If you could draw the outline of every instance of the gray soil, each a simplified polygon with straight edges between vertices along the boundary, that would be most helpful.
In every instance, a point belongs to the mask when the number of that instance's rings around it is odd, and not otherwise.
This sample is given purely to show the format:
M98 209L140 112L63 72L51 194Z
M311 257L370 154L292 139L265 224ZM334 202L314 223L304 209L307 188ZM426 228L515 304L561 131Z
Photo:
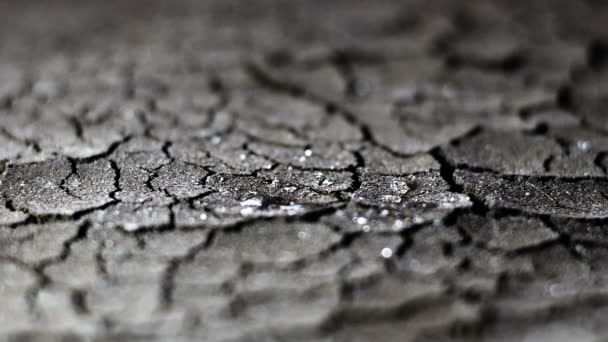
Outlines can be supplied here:
M599 341L608 338L608 4L602 1L475 1L381 0L141 1L9 0L0 2L0 341Z

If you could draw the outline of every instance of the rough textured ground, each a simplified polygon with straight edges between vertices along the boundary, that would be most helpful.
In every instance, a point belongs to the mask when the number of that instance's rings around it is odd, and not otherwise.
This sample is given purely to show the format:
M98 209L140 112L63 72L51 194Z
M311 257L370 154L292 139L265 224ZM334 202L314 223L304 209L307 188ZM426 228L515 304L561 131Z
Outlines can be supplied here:
M308 1L2 1L0 14L0 341L593 341L608 337L608 121L606 117L608 98L608 6L602 1Z

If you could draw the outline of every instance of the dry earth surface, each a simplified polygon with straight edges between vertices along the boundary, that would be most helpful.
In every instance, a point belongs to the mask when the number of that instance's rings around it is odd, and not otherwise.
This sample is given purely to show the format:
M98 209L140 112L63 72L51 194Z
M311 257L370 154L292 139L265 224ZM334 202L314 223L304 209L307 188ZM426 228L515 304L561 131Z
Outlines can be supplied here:
M597 341L608 338L608 75L608 3L601 1L390 1L386 0L136 1L7 0L0 3L0 341Z

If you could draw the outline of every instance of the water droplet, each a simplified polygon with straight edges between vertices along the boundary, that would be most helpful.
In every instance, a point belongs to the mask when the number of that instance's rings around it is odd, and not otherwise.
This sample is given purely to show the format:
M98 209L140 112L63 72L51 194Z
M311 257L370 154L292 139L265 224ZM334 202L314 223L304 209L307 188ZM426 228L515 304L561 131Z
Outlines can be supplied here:
M580 140L582 141L577 141L576 146L582 151L586 151L591 147L591 143L588 141Z
M554 283L547 286L549 294L553 297L558 297L564 294L565 291L563 289L561 285L557 283Z
M360 225L363 225L367 224L368 221L367 218L363 217L357 217L356 219L355 217L355 222Z
M403 226L405 226L403 221L399 219L396 219L392 227L393 230L395 231L399 231L405 227Z
M386 247L382 249L381 253L382 257L387 258L387 259L392 257L393 253L393 252L390 248Z
M135 223L130 222L125 224L124 225L124 229L128 231L135 231L138 227L139 226Z

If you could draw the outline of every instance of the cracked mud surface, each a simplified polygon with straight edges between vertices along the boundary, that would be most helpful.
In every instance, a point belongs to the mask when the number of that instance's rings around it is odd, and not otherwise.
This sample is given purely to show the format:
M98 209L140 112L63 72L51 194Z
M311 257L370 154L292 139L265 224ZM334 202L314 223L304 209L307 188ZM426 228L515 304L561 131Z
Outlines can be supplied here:
M329 1L86 1L50 0L0 3L0 304L0 341L500 341L596 341L608 339L608 121L605 114L608 101L608 7L600 1Z

